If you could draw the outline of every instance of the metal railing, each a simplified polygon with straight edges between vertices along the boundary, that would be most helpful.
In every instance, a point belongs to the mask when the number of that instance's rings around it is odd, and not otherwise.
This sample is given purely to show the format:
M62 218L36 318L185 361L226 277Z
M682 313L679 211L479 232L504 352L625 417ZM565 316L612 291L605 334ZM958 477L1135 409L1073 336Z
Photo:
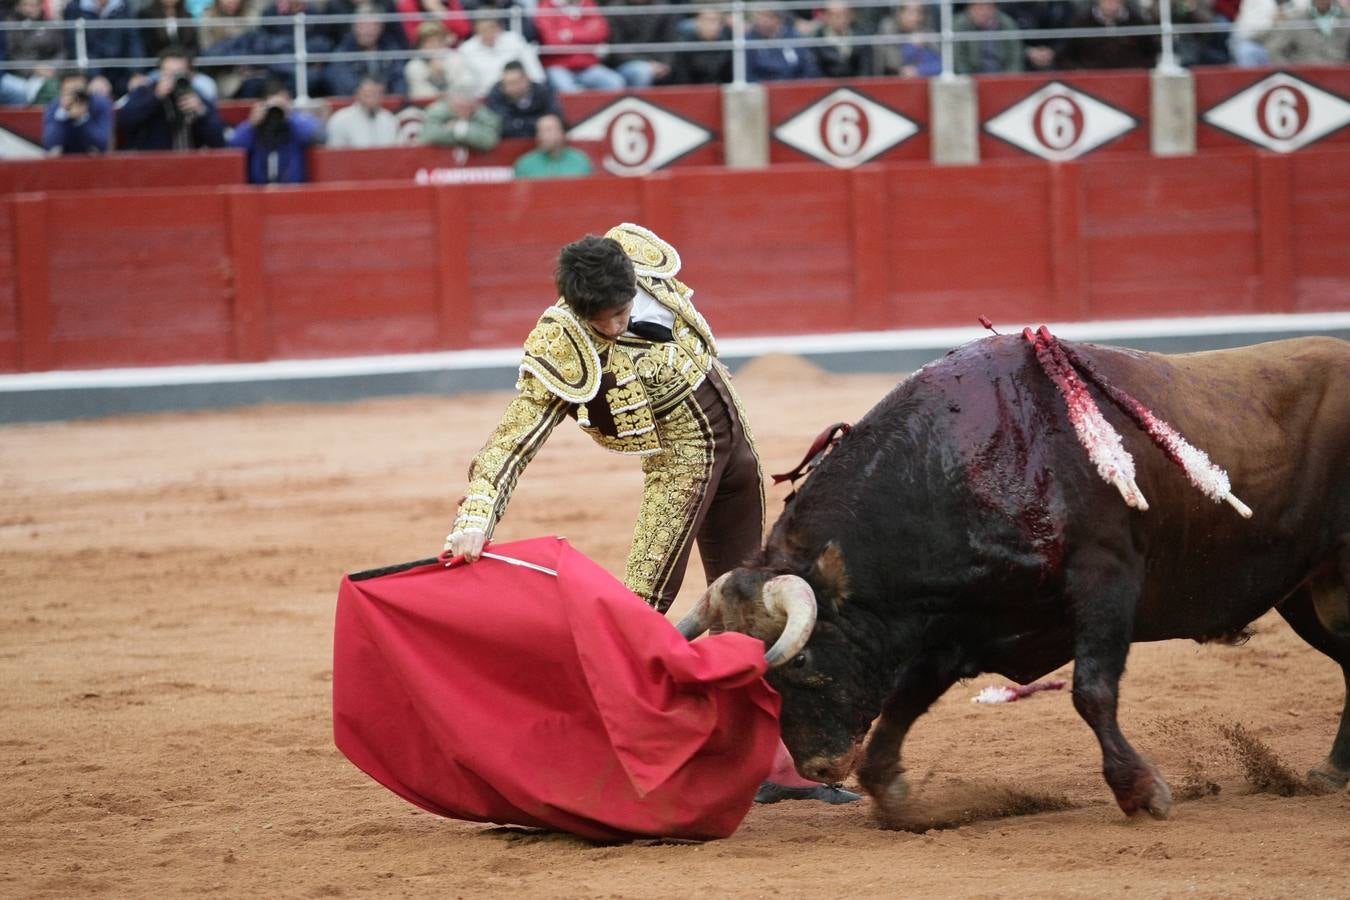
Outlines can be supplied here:
M724 13L729 18L730 38L721 40L560 46L535 45L544 66L551 55L593 53L602 58L609 54L676 53L723 50L731 52L733 85L747 82L746 53L760 48L810 48L843 44L852 47L898 46L918 41L939 47L942 78L955 75L955 46L963 42L1101 39L1159 36L1158 69L1178 70L1175 42L1178 37L1232 32L1237 26L1232 22L1174 23L1171 0L1157 0L1158 22L1144 25L1078 28L1024 29L960 32L954 28L953 0L916 0L917 5L938 8L938 30L910 33L762 38L749 33L746 16L766 7L788 13L819 9L826 0L731 0L717 3L604 6L592 11L602 14L691 15L704 9ZM308 98L310 65L375 59L404 61L427 55L418 49L309 52L308 39L316 28L377 20L388 25L462 18L471 21L483 18L501 18L510 30L521 32L527 14L517 6L506 10L491 9L456 12L448 15L420 13L308 14L210 19L81 19L43 22L41 28L73 32L75 60L3 61L0 67L15 73L72 65L79 70L100 69L148 70L158 63L152 58L93 58L89 51L89 31L162 28L173 21L180 30L214 28L233 23L249 25L249 29L290 26L293 49L287 53L240 55L199 55L199 65L210 69L244 66L293 67L297 98ZM1318 27L1312 21L1276 22L1265 32L1308 30ZM891 10L898 0L850 0L848 5L855 10L880 7ZM34 22L0 22L0 34L34 28ZM567 14L563 11L536 9L532 17ZM1333 28L1350 31L1350 21L1340 21ZM989 0L999 5L1019 0Z

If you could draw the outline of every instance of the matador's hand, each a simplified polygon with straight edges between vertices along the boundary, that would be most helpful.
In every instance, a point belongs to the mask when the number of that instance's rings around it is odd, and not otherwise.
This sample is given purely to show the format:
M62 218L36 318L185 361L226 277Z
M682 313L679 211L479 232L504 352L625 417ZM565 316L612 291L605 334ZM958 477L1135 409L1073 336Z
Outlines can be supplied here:
M466 562L476 562L481 556L486 542L484 532L465 532L449 535L447 538L444 550L454 556L462 556Z

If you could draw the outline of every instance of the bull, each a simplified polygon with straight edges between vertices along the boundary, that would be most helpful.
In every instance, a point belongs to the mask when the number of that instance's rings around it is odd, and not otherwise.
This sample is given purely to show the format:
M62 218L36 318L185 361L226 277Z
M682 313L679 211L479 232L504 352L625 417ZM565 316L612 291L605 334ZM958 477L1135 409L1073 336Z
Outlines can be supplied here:
M988 337L957 349L898 384L827 454L788 503L756 557L716 580L678 628L689 638L711 628L740 631L766 641L770 683L782 694L782 735L803 777L831 783L855 772L883 820L899 815L906 795L900 746L914 722L956 681L994 672L1024 684L1073 661L1072 704L1100 742L1105 780L1125 814L1169 815L1172 794L1162 774L1130 745L1117 722L1118 689L1131 643L1182 638L1204 641L1231 639L1273 607L1303 640L1339 664L1350 683L1350 342L1310 337L1215 352L1167 355L1064 342L1080 384L1137 466L1125 485L1091 460L1069 419L1074 402L1030 334ZM1249 519L1190 485L1177 452L1136 427L1149 412L1204 446L1251 509L1228 497ZM1350 702L1349 695L1329 754L1308 776L1337 790L1350 781Z

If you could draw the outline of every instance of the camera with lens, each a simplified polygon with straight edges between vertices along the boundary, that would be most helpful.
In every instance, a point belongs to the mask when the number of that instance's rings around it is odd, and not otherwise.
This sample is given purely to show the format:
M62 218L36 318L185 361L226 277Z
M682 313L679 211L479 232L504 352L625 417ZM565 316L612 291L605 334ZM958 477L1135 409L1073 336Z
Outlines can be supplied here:
M171 122L182 122L191 118L191 114L183 111L179 104L183 98L194 93L190 76L184 74L180 74L175 77L167 99L167 114Z
M285 109L276 105L268 105L256 129L257 140L260 145L271 148L279 147L289 142L291 131L290 123Z

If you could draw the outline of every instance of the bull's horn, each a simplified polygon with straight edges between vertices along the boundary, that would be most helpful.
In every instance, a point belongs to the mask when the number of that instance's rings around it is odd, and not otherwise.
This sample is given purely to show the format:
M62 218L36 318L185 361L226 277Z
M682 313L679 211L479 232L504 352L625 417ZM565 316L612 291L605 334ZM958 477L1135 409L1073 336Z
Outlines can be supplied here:
M706 632L722 614L722 588L733 573L727 572L717 578L708 588L692 610L682 618L676 627L687 640L692 640Z
M799 653L808 641L816 621L817 609L815 594L809 583L800 577L792 575L782 575L769 580L764 586L761 594L765 608L772 614L782 613L786 615L786 624L781 634L766 654L766 661L770 669L783 664Z

